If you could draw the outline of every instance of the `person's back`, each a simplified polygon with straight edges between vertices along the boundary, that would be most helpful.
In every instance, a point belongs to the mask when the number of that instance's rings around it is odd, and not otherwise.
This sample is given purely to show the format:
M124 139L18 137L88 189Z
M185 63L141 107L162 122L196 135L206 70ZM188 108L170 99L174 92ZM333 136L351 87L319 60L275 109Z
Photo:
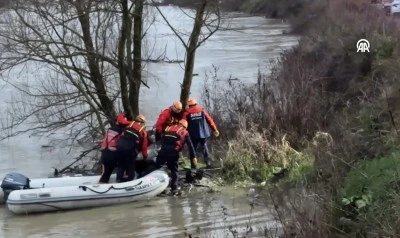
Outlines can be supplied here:
M105 135L102 141L100 150L102 153L106 153L113 152L117 151L117 145L123 131L126 125L113 125L107 130Z
M177 124L182 117L182 106L181 102L177 101L175 101L171 106L165 109L160 113L156 123L155 125L156 135L155 133L156 139L156 141L160 141L159 140L166 127L175 124Z
M118 146L118 150L123 151L136 149L140 151L141 151L143 143L148 144L147 141L147 133L145 129L145 128L146 127L139 122L135 121L130 124L130 125L126 127L119 141Z
M139 152L142 152L144 160L148 157L148 153L147 149L148 145L147 131L145 129L145 117L142 115L138 115L135 120L126 127L121 138L118 143L117 148L120 154L120 161L121 165L119 170L117 174L117 180L122 182L127 181L134 179L135 173L135 165L137 156ZM126 171L126 179L123 177Z
M181 152L183 148L188 131L183 127L177 124L177 125L168 126L162 136L163 139L162 144L162 148L167 149L176 150L177 152Z
M124 113L120 113L117 117L116 124L110 127L107 131L102 141L100 149L101 153L102 173L100 178L99 183L108 183L111 175L114 169L118 166L120 154L117 148L120 139L125 127L131 122L126 119L126 115Z
M211 159L209 155L207 143L207 139L211 136L210 127L213 132L214 136L220 136L214 121L205 109L197 105L197 101L191 97L187 103L189 107L185 111L183 115L183 119L186 119L188 123L188 131L195 150L197 150L198 145L201 145L203 156L208 168L211 166Z
M211 136L209 125L206 118L206 113L202 107L198 106L194 106L187 109L186 109L184 118L188 121L188 131L192 139L193 138L207 138Z
M217 128L213 119L204 108L200 107L195 99L192 98L188 100L188 107L185 111L183 115L183 119L186 119L188 123L188 131L190 135L191 139L204 138L209 138L211 135L210 129L215 132Z
M175 192L180 189L178 185L179 181L178 168L179 154L182 150L185 143L189 147L190 158L192 163L196 161L194 148L187 131L187 120L181 119L177 124L166 128L162 136L162 143L161 148L157 156L156 164L156 168L160 168L166 163L171 172L171 191Z

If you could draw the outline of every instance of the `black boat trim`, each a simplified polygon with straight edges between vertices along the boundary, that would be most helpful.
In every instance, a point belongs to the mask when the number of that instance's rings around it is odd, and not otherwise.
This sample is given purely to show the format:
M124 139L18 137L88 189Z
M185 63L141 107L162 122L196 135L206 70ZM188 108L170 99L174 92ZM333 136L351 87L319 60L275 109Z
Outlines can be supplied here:
M165 184L161 182L157 185L156 185L150 189L137 193L122 194L118 194L104 195L100 197L86 196L72 197L68 197L49 199L40 199L26 201L22 200L7 200L7 204L10 205L32 205L37 204L39 205L45 203L57 203L66 202L81 201L90 200L111 199L131 197L142 195L153 191L159 188Z

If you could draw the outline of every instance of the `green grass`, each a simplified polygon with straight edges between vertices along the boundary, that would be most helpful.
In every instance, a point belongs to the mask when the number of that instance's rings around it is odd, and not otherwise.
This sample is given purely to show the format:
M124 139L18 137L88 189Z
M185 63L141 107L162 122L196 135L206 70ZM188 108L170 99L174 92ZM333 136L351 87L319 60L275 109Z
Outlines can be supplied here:
M379 226L385 226L397 220L400 214L400 210L399 206L400 200L400 151L395 151L381 158L373 160L360 162L356 167L352 168L347 177L342 191L341 206L347 211L349 211L349 206L353 207L353 216L356 212L356 218L379 224Z
M190 159L186 157L182 157L181 159L183 162L183 168L189 168L189 169L191 168L191 164ZM206 167L206 164L204 163L202 158L197 158L197 167L200 168Z
M294 184L300 182L305 181L309 175L313 172L314 166L314 162L312 158L308 157L303 160L297 165L292 167L288 174L288 176L282 182Z
M273 174L285 168L288 172L281 181L287 183L294 183L304 179L308 175L310 174L313 169L313 158L306 153L289 151L289 150L283 148L279 148L283 150L273 154L274 162L267 162L263 157L256 154L250 150L242 150L230 153L228 157L224 161L224 166L222 173L224 180L230 183L263 182L277 177Z
M245 182L251 181L260 182L264 181L272 175L272 167L269 167L268 164L260 160L258 156L254 154L249 150L242 150L229 154L224 160L224 167L222 170L222 175L224 180L230 183Z

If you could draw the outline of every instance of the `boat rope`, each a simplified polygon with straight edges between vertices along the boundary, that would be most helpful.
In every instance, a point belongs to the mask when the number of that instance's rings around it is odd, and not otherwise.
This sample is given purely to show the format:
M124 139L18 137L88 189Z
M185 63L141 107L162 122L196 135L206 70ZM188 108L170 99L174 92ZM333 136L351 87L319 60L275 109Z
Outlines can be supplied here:
M119 188L114 187L113 185L108 188L107 190L102 192L94 190L89 187L82 185L84 186L79 186L79 188L80 188L84 191L89 190L98 194L104 194L111 190L111 189L118 190L124 190L129 191L135 189L133 188L143 183L143 181L141 181L135 185L131 186L130 186Z

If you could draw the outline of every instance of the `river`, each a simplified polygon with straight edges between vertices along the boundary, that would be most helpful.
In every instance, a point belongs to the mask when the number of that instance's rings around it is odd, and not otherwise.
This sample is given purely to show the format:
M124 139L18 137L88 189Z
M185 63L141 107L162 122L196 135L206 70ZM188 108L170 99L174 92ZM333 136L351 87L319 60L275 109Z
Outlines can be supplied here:
M227 192L212 194L200 194L183 198L157 198L147 202L128 204L118 206L76 211L27 216L14 216L1 205L0 210L0 237L20 238L49 237L183 237L185 228L195 232L200 226L201 238L213 234L218 234L213 237L223 237L223 233L229 225L235 228L246 227L250 217L253 225L259 227L266 227L272 219L269 210L263 205L251 213L244 190L228 190ZM235 31L219 31L198 50L194 71L198 74L192 85L192 96L199 98L205 73L212 71L212 64L220 69L218 74L221 79L236 78L249 82L255 82L259 65L264 72L268 71L267 64L269 60L278 57L281 51L297 44L298 37L282 34L289 27L280 21L256 17L244 16L227 20L229 24ZM53 167L62 167L70 162L69 158L77 154L80 148L70 148L60 144L53 147L41 147L59 140L59 136L55 138L36 137L24 134L0 142L0 177L11 171L18 171L30 177L48 176ZM145 68L145 74L148 78L149 89L142 88L141 109L150 121L154 122L158 113L179 97L180 85L183 75L183 71L179 64L157 63L148 63ZM150 36L157 35L158 52L168 43L167 56L171 59L183 59L184 53L182 48L159 16L157 21L149 32ZM172 25L190 30L190 22L178 8L169 6L161 8L170 20ZM14 89L0 80L0 115L6 115L6 105L14 96ZM227 207L229 215L225 222L221 206Z

